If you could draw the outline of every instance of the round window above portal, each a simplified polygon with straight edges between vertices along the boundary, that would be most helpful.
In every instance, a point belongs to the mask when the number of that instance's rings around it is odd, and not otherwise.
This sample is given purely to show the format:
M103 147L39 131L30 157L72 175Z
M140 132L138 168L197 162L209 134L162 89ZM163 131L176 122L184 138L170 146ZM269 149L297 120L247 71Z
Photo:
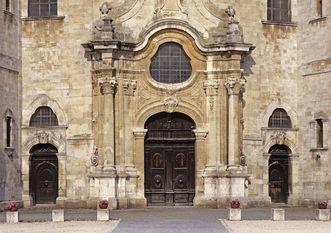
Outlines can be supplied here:
M173 42L166 42L160 46L156 54L152 57L151 61L150 70L152 78L156 81L162 83L171 84L180 83L184 82L190 78L192 72L192 68L189 57L186 54L184 50L181 45Z

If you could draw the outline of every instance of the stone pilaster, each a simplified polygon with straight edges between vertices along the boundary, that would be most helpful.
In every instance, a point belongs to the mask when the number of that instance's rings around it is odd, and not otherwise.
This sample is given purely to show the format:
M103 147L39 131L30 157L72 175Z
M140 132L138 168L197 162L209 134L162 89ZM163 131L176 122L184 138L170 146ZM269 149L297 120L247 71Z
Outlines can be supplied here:
M245 79L242 77L228 77L225 83L226 88L228 93L228 170L237 169L240 165L240 146L241 144L240 133L241 132L240 125L241 108L240 103L240 95L243 89L245 83Z
M137 87L137 80L125 79L123 81L124 104L124 126L123 124L124 130L124 138L126 139L125 154L125 161L126 171L129 173L135 172L135 171L133 163L133 150L132 145L133 145L132 124L133 120L130 116L130 111L133 107L133 99L135 91Z
M200 129L196 129L192 131L195 133L196 142L195 147L195 159L196 167L195 165L196 173L195 194L194 202L196 206L202 204L203 200L204 189L203 174L206 157L206 138L208 134L208 131Z
M114 95L116 90L117 84L115 77L104 77L99 79L100 91L103 97L103 122L98 123L103 125L102 135L103 133L103 155L104 161L103 163L104 167L104 171L114 172L115 170L114 163L115 159L114 146L115 143L114 138L114 130L115 126L114 117Z
M206 160L207 170L211 169L215 171L219 161L218 160L220 153L219 149L220 145L219 137L218 126L220 124L219 120L220 118L218 108L219 103L218 99L219 91L219 81L214 79L209 79L204 82L203 87L206 95L207 103L207 121L210 125L208 134L209 134L208 138L209 152L207 156L207 162Z
M135 200L130 201L129 205L132 205L129 207L143 207L147 205L146 199L144 195L144 145L144 141L147 131L147 129L135 129L133 130L134 140L134 163L136 167L138 176L137 178L136 187L136 203L131 203Z

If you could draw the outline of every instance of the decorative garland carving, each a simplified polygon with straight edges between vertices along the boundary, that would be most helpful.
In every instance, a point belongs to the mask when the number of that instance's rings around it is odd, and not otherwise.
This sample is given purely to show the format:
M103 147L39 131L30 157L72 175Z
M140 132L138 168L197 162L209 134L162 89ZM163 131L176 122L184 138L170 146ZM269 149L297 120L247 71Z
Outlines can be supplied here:
M206 94L209 98L209 107L211 111L214 109L215 96L219 95L218 94L219 86L219 82L220 81L212 79L214 80L208 80L204 81L203 86L203 88Z

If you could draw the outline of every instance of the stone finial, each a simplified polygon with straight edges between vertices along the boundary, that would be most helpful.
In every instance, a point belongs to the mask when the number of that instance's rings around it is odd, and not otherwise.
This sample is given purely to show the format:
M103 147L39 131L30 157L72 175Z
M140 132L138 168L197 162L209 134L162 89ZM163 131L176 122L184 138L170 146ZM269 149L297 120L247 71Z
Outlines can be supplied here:
M228 7L225 11L225 12L228 16L229 18L229 23L238 22L233 18L235 17L235 13L236 13L234 8L232 6L228 6Z
M110 3L105 2L100 6L99 10L101 15L101 20L98 20L95 24L95 29L97 30L95 33L96 40L97 39L105 40L114 39L114 30L113 23L112 25L113 20L111 17L110 13L112 9L109 4Z
M111 9L112 11L112 9L109 4L110 3L105 2L103 3L102 4L99 9L100 13L101 13L101 17L111 17L109 16Z
M230 42L243 42L243 37L242 33L239 28L239 23L235 18L235 13L236 13L233 7L232 6L228 6L228 7L225 11L225 12L228 16L228 21L229 29L227 33L227 41Z

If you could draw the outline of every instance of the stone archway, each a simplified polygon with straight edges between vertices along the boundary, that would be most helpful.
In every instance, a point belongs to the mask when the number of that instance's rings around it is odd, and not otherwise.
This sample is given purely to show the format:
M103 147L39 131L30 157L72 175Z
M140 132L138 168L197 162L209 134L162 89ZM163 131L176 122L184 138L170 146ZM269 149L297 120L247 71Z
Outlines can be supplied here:
M161 112L154 115L146 121L145 126L147 130L147 134L145 138L145 195L148 205L159 205L163 206L184 205L193 205L193 199L195 195L195 136L193 130L196 127L194 121L188 116L178 112L172 113Z

